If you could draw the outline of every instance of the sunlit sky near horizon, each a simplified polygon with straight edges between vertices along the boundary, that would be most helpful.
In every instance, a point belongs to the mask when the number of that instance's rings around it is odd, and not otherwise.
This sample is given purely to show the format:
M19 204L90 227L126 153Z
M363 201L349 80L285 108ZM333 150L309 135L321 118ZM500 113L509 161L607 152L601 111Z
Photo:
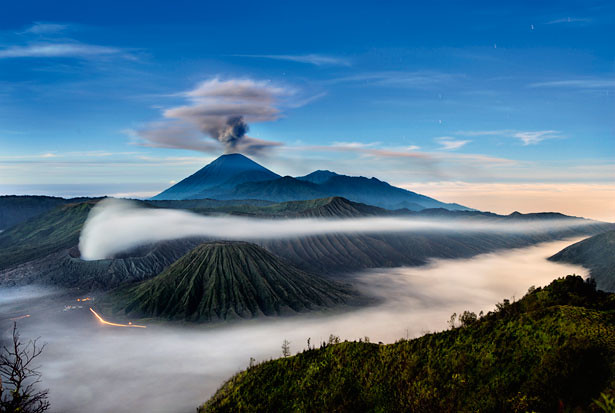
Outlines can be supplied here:
M193 2L108 2L92 5L81 2L20 2L5 3L0 18L0 193L149 196L180 180L224 152L223 146L205 132L201 110L239 103L259 151L246 150L256 161L281 174L302 175L318 168L354 175L375 176L396 185L446 201L501 213L555 211L615 221L615 3L611 1L479 2ZM232 102L216 93L233 88Z

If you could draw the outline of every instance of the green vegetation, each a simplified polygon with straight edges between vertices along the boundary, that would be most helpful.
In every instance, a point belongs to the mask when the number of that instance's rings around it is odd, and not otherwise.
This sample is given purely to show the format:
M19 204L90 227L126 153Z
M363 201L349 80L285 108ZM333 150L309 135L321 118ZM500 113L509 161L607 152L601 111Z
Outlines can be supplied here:
M77 246L81 229L91 208L95 205L96 201L90 201L74 204L69 204L58 207L47 213L29 220L13 227L5 232L0 233L0 269L27 262L45 256L54 252Z
M0 196L0 230L4 230L33 217L37 216L63 204L70 203L71 201L63 198L44 196Z
M19 224L0 234L0 273L4 283L20 283L33 281L64 285L78 285L84 288L112 288L122 282L142 280L153 276L195 246L198 241L188 245L181 240L168 241L164 251L160 248L151 254L152 245L117 255L113 261L87 262L79 261L77 247L80 230L97 199L77 204L67 204ZM567 237L598 233L612 228L611 224L595 222L585 227L553 230L539 230L522 234L500 233L423 232L372 234L330 234L287 239L259 240L258 244L302 270L322 274L336 274L370 268L424 264L428 258L460 258L505 248L520 247ZM296 201L273 204L262 201L247 200L220 201L216 200L138 201L143 207L185 209L204 214L230 214L268 218L333 217L359 217L404 214L350 201L339 196L305 201ZM447 211L440 208L413 213L404 212L413 216L446 218L450 217L491 222L545 218L563 218L556 214L513 214L506 216L470 211ZM32 265L15 267L33 261ZM109 284L104 279L113 279Z
M139 316L149 316L192 321L206 321L237 318L249 318L261 315L274 315L327 307L347 302L353 294L342 285L299 270L285 263L267 251L256 245L244 242L211 242L202 244L178 260L157 276L136 286L129 287L116 293L116 299L123 311Z
M394 344L384 345L361 342L324 343L317 349L310 349L296 355L254 365L229 380L199 411L207 412L256 411L319 411L342 412L366 411L381 412L498 411L515 412L538 411L601 411L602 406L611 406L615 390L615 295L596 290L593 280L585 281L579 276L567 276L544 288L531 289L525 297L516 302L505 301L497 305L497 310L482 317L465 314L462 326L412 340L402 340Z
M193 208L193 211L199 213L226 213L238 215L249 215L263 217L287 218L308 217L335 217L339 218L348 217L383 215L389 215L391 212L384 209L364 204L356 203L340 197L328 197L302 201L293 201L277 203L266 205L253 204L249 203L225 205L217 207L204 208L200 207ZM187 202L185 201L175 201L178 202Z
M608 291L615 291L615 231L609 231L594 236L571 245L549 258L551 261L561 261L581 265L590 269L590 276L596 280L598 288Z

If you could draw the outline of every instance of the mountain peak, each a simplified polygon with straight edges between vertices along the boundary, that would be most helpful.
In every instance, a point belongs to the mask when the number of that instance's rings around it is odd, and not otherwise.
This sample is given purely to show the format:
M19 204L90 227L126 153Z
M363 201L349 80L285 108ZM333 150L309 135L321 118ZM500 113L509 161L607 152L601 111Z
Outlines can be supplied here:
M279 175L271 171L249 158L239 153L223 154L207 165L188 177L152 198L156 200L166 200L196 198L207 198L209 192L215 188L220 189L227 187L233 187L241 183L263 181L279 178Z
M297 177L298 181L299 180L310 182L316 184L321 184L327 181L331 178L335 176L339 176L340 175L329 170L317 170L305 176Z
M134 287L128 287L124 296L126 313L192 321L208 321L290 313L332 306L344 303L353 298L353 293L342 285L313 274L306 273L284 262L263 248L248 242L222 242L218 241L201 244L164 270L161 274Z

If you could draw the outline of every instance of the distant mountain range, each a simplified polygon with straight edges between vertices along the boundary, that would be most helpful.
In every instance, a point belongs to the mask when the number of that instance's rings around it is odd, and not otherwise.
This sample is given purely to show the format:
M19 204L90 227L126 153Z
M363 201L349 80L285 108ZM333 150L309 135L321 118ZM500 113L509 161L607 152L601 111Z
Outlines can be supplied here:
M65 204L83 202L88 198L75 198L67 199L58 197L42 196L27 196L9 195L7 196L0 196L0 230L3 230L33 217L40 215L57 207Z
M99 199L91 199L84 202L61 204L51 210L14 225L0 233L0 285L20 285L34 283L81 288L85 290L109 290L123 284L152 278L196 246L212 239L192 238L143 246L103 260L82 261L77 247L81 229L89 213ZM566 237L597 234L614 228L613 224L587 221L588 226L535 231L524 234L489 233L425 232L357 234L336 233L287 239L255 240L257 244L300 270L321 275L338 275L369 268L424 264L430 258L453 258L466 257L503 248L519 247ZM274 203L266 201L225 201L202 199L171 201L135 201L147 208L169 208L189 210L201 214L227 214L266 218L340 218L386 216L408 216L464 219L470 222L493 222L510 223L549 219L564 219L573 222L581 219L553 213L531 214L514 213L506 216L476 211L451 211L440 208L413 212L405 210L392 211L335 197ZM10 202L12 206L21 204L21 200L17 197ZM26 202L32 203L39 197L29 197ZM46 197L40 197L42 204L48 203Z
M417 193L393 186L376 178L357 177L342 175L327 170L319 170L300 177L280 176L241 154L228 154L221 156L200 170L152 198L154 200L175 200L204 199L231 200L250 199L277 202L295 201L338 196L353 201L389 209L405 209L416 211L428 208L444 208L450 210L472 210L456 203L444 203L437 200Z

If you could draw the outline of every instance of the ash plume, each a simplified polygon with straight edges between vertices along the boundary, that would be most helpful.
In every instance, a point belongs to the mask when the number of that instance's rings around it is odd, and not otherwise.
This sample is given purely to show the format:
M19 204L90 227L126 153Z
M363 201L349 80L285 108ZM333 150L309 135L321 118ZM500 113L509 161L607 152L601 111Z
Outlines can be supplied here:
M209 152L214 148L223 147L226 153L240 152L248 154L256 154L280 145L280 143L253 138L246 135L249 129L248 123L273 121L279 118L281 112L277 107L278 100L283 96L293 94L292 90L274 86L266 82L243 79L222 80L215 78L201 83L195 89L179 94L188 100L188 104L167 109L162 112L165 120L151 124L146 128L135 132L141 144L148 146L196 150ZM210 139L217 141L218 145L206 141Z
M234 117L228 118L225 127L220 130L218 134L218 140L224 144L228 148L235 148L237 144L245 135L249 128L241 116L236 116Z

